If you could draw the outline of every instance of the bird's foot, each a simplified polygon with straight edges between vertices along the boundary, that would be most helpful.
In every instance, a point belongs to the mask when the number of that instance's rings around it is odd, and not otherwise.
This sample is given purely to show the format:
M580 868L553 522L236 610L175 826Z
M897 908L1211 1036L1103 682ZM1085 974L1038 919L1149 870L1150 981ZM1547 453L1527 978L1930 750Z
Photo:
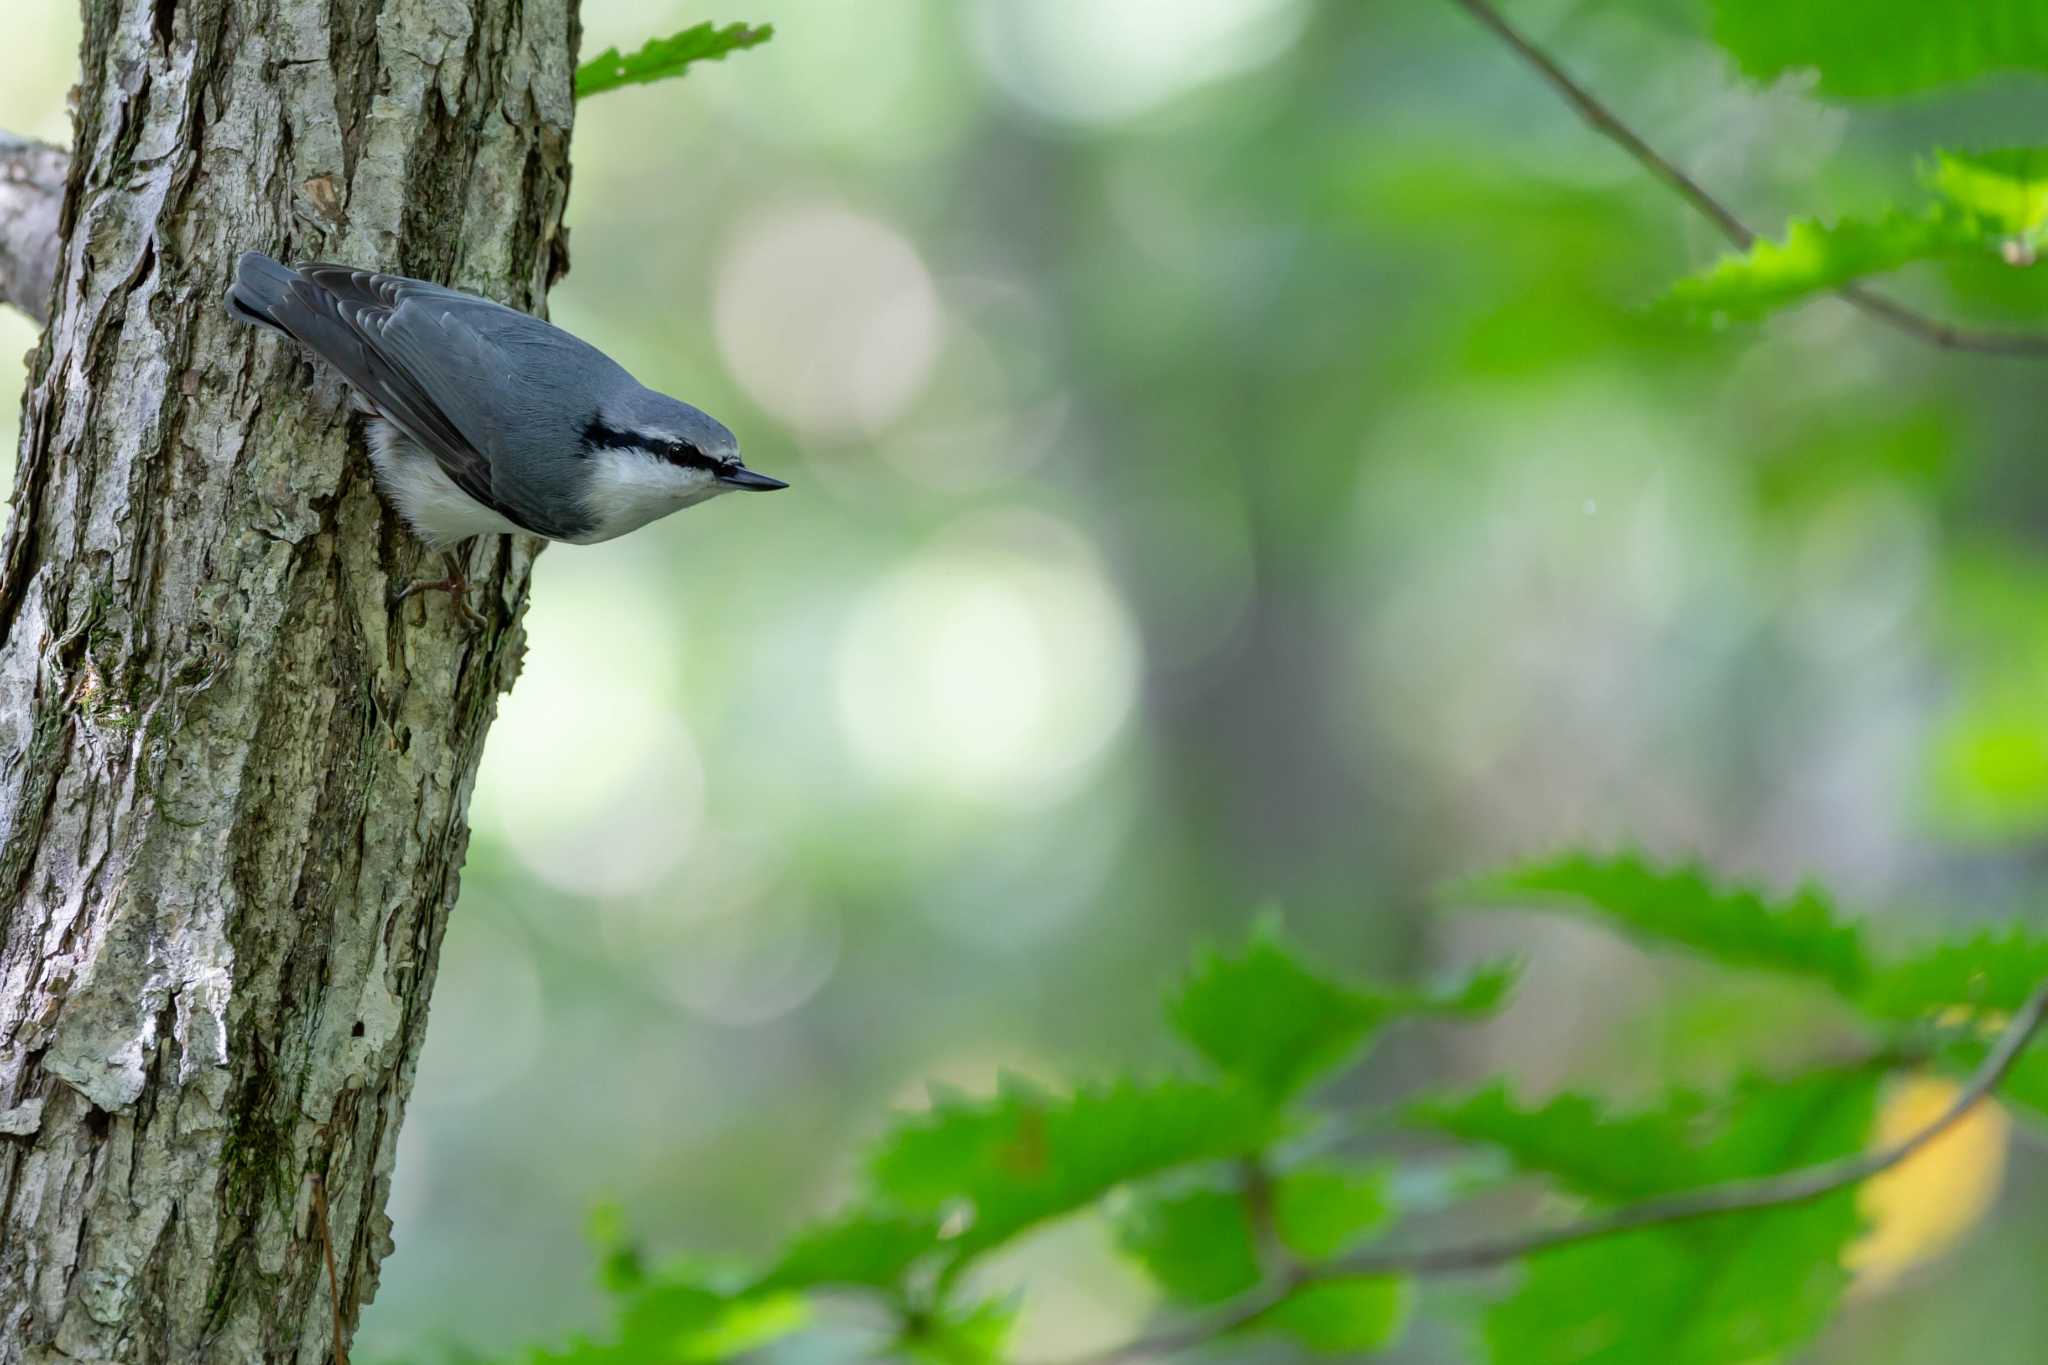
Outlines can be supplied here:
M427 581L412 581L392 594L391 602L394 607L419 594L431 591L448 592L453 608L473 631L482 632L487 626L486 619L469 603L470 584L460 556L452 552L444 556L444 564L449 573L443 579Z

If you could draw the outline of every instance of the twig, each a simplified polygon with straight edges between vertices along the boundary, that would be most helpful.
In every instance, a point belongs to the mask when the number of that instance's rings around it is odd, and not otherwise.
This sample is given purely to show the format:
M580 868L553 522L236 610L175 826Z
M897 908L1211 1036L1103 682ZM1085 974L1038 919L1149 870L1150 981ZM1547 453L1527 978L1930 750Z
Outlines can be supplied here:
M1732 1182L1647 1200L1559 1228L1534 1231L1489 1242L1409 1252L1362 1253L1318 1269L1318 1274L1447 1273L1489 1268L1538 1253L1620 1233L1732 1213L1788 1206L1809 1202L1882 1173L1908 1159L1963 1118L2001 1084L2048 1015L2048 981L2038 987L2010 1023L1998 1043L1947 1109L1926 1125L1891 1146L1847 1156L1786 1174Z
M1727 1214L1791 1206L1810 1202L1887 1171L1926 1147L1998 1088L2048 1016L2048 982L2041 983L2011 1020L1994 1048L1942 1114L1893 1145L1773 1176L1731 1182L1647 1200L1567 1225L1457 1246L1360 1253L1330 1262L1288 1268L1240 1302L1204 1319L1063 1363L1067 1365L1112 1365L1186 1351L1249 1325L1296 1290L1310 1283L1357 1276L1447 1274L1490 1269L1541 1253L1613 1235Z
M1733 210L1658 151L1501 15L1488 0L1451 0L1531 66L1595 131L1617 144L1654 177L1673 190L1739 248L1748 249L1758 236ZM1870 316L1921 341L1939 348L1980 353L2025 356L2048 356L2048 335L1963 328L1928 316L1855 282L1832 291L1839 297Z
M348 1365L344 1324L338 1278L330 1231L323 1176L316 1174L312 1178L312 1203L320 1233L330 1293L332 1321L334 1365Z

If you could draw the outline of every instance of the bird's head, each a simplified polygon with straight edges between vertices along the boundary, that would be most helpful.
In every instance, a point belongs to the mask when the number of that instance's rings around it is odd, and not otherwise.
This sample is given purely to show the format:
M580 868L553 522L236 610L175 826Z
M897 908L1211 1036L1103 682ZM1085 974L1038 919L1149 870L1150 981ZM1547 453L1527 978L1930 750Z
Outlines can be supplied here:
M582 433L582 449L589 462L589 501L600 522L631 520L635 525L729 491L771 491L787 487L787 483L748 469L741 460L736 437L722 423L689 404L639 387L600 405Z

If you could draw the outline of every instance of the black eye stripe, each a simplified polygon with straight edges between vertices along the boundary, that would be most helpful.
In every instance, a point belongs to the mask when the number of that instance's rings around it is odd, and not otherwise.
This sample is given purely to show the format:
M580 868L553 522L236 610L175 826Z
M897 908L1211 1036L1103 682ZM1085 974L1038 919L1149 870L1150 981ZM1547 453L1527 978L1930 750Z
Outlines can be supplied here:
M605 449L631 449L644 447L645 442L643 438L607 425L594 417L586 426L582 434L582 445L586 454Z
M611 426L594 417L582 432L582 447L586 455L605 449L633 449L650 450L674 465L716 472L725 467L723 463L707 455L689 442L678 440L652 440L643 434L637 434Z

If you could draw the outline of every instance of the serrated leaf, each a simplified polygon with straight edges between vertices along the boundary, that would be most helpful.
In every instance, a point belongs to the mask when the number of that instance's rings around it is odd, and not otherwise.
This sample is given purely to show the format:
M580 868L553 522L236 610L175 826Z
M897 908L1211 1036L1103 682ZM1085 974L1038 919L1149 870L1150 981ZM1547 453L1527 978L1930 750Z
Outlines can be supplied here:
M856 1212L803 1231L790 1244L772 1269L755 1284L753 1292L827 1285L848 1285L887 1288L898 1284L916 1261L937 1248L939 1225L935 1216Z
M1202 1189L1178 1195L1140 1197L1115 1220L1120 1248L1141 1263L1167 1297L1185 1304L1212 1304L1246 1292L1258 1285L1261 1275L1252 1223L1241 1192Z
M873 1155L868 1168L874 1186L888 1201L914 1211L935 1211L963 1201L972 1215L964 1231L948 1242L952 1269L1036 1224L1092 1203L1119 1185L1183 1165L1249 1154L1284 1132L1284 1117L1249 1090L1174 1080L1143 1084L1128 1080L1062 1097L1014 1086L983 1102L949 1101L901 1123Z
M1602 858L1575 853L1452 887L1452 896L1475 905L1525 904L1533 896L1590 909L1638 939L1689 948L1733 966L1767 969L1815 978L1852 997L1863 987L1869 968L1860 927L1836 918L1830 903L1817 888L1806 886L1789 900L1771 900L1746 887L1716 888L1696 865L1655 869L1633 854Z
M1916 212L1892 209L1873 219L1848 218L1829 224L1803 217L1788 221L1783 240L1757 239L1747 251L1725 256L1706 270L1677 281L1667 293L1665 303L1693 316L1750 321L1864 278L1923 261L1998 259L2003 237L1979 218L1941 205Z
M1838 1258L1860 1227L1852 1188L1804 1204L1697 1220L1557 1248L1530 1259L1522 1289L1488 1311L1485 1334L1493 1360L1524 1365L1627 1365L1654 1359L1662 1365L1706 1365L1773 1359L1811 1337L1828 1319L1847 1279ZM1878 1075L1865 1071L1809 1076L1787 1083L1748 1082L1717 1103L1687 1094L1655 1109L1615 1116L1581 1097L1564 1097L1533 1108L1516 1107L1496 1088L1460 1105L1440 1106L1431 1115L1452 1131L1499 1144L1526 1170L1548 1173L1576 1192L1613 1204L1671 1191L1781 1173L1858 1150L1871 1129Z
M730 53L758 46L773 37L773 25L727 24L722 27L705 21L666 38L654 38L628 57L614 47L578 67L575 78L575 95L580 99L627 85L648 83L683 75L687 68L698 61L721 60Z
M2048 939L2023 926L2013 925L1997 931L1984 930L1965 940L1937 943L1877 967L1861 999L1867 1009L1885 1018L1912 1019L1955 1009L1978 1011L2008 1011L2018 1008L2041 982L2048 979Z
M1956 0L1955 4L1920 0L1862 0L1858 3L1788 3L1784 0L1715 0L1713 34L1749 77L1768 82L1789 71L1815 70L1820 94L1845 97L1896 96L2001 71L2048 70L2048 12L2034 0Z
M1239 954L1212 952L1202 957L1188 981L1169 1004L1169 1018L1177 1031L1223 1073L1241 1079L1276 1100L1293 1095L1321 1076L1346 1064L1384 1022L1403 1014L1478 1014L1497 1008L1513 981L1512 969L1498 965L1483 968L1465 983L1444 994L1359 987L1312 970L1270 925L1259 928Z
M1394 1345L1405 1329L1413 1305L1412 1285L1405 1277L1361 1276L1311 1282L1246 1323L1239 1331L1281 1333L1313 1351L1325 1353L1370 1352Z
M1948 201L2004 233L2019 236L2035 234L2048 224L2048 147L2013 147L1973 153L1939 151L1928 182Z
M1690 1150L1707 1105L1703 1099L1676 1094L1657 1110L1617 1116L1591 1097L1564 1092L1535 1107L1519 1106L1501 1081L1458 1100L1425 1100L1409 1107L1410 1119L1470 1142L1487 1143L1507 1153L1522 1171L1552 1176L1575 1192L1618 1203L1668 1191L1695 1179Z
M1841 1106L1844 1096L1869 1087L1870 1075L1822 1072L1783 1082L1749 1078L1718 1099L1687 1091L1674 1092L1656 1107L1618 1113L1587 1096L1564 1092L1534 1106L1519 1105L1499 1081L1463 1099L1419 1102L1408 1111L1415 1122L1503 1150L1523 1171L1551 1176L1572 1191L1609 1203L1628 1202L1691 1187L1766 1174L1780 1168L1775 1157L1790 1122L1799 1114L1824 1115Z
M1351 1250L1388 1220L1392 1212L1387 1171L1377 1168L1359 1169L1318 1162L1291 1170L1272 1182L1273 1222L1281 1241L1297 1255L1310 1262L1331 1259Z

